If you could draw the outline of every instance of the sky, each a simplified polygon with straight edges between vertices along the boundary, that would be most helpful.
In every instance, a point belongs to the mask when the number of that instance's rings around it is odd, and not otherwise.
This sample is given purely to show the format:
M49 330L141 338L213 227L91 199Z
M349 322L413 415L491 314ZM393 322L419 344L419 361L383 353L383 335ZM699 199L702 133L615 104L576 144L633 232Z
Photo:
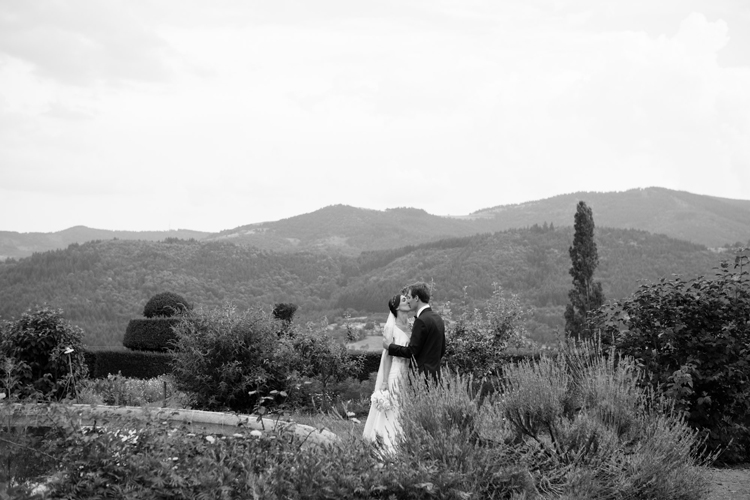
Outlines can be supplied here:
M257 222L280 220L336 204L372 209L415 207L436 215L464 215L480 209L535 200L578 191L617 191L655 186L726 198L750 200L750 3L746 0L297 0L47 0L1 0L0 5L0 231L53 232L79 225L102 229L137 231L183 229L215 232Z

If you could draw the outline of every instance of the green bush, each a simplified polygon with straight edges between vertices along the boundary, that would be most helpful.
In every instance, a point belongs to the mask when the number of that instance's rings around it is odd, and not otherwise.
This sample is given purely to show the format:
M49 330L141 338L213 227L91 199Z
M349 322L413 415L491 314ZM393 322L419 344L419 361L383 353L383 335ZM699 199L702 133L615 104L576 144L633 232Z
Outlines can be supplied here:
M555 358L506 366L506 380L490 398L478 398L472 378L444 370L441 385L426 388L423 378L403 388L400 417L403 433L397 453L384 455L381 449L343 431L337 441L316 446L284 430L262 432L258 438L241 431L232 436L204 435L187 425L173 426L157 416L145 422L119 417L106 418L107 425L82 429L76 410L56 407L45 413L49 430L43 439L23 451L48 470L15 468L14 484L21 490L31 477L49 477L47 498L258 498L271 499L388 498L433 499L502 498L574 498L578 500L640 498L699 500L707 495L707 478L696 465L696 435L661 402L639 386L639 370L630 358L604 357L592 348L572 348ZM6 405L0 405L0 422L5 420Z
M156 378L144 379L138 379L126 377L120 374L110 374L104 379L90 379L83 382L79 388L79 401L84 404L102 404L118 406L140 406L147 405L186 408L189 403L187 396L177 390L172 376L162 375Z
M145 319L132 319L128 324L123 340L123 346L129 349L141 351L166 352L171 349L176 337L173 328L182 320L179 318L154 317Z
M288 364L291 360L283 358L279 347L285 345L286 339L277 338L278 326L272 316L260 310L248 310L240 313L232 306L227 305L216 309L195 312L190 319L185 318L174 328L177 336L172 364L172 369L179 389L190 394L198 408L241 411L252 410L260 395L248 395L252 391L266 392L285 389Z
M745 271L731 272L726 262L714 278L701 277L686 281L679 278L641 286L632 297L602 308L595 319L593 327L599 330L603 341L613 341L620 351L637 359L649 373L647 383L661 393L673 398L678 409L683 412L691 426L706 432L709 449L723 451L718 460L725 462L744 462L750 460L750 321L750 281ZM746 263L747 258L739 256L736 264Z
M653 396L640 386L641 372L634 360L613 354L605 357L592 346L571 346L557 357L506 365L498 390L486 398L478 397L472 378L444 370L441 384L425 388L424 380L406 385L399 420L404 432L399 447L400 460L432 468L453 489L473 494L477 498L536 498L540 496L586 499L657 498L666 499L703 499L708 487L706 478L695 466L703 463L698 454L701 441L665 401Z
M63 319L63 310L41 307L34 310L27 310L16 320L4 322L0 327L0 362L4 358L11 360L13 365L17 367L14 384L19 396L27 396L38 392L46 397L60 398L74 394L75 383L85 378L88 373L82 342L83 330ZM15 387L6 387L8 378L0 378L0 388L13 391Z
M193 313L190 318L184 318L175 328L177 339L172 367L179 388L192 396L198 407L208 409L231 409L235 411L251 411L263 405L274 406L282 404L295 406L311 404L310 393L301 390L312 383L311 378L316 381L319 392L314 394L316 405L329 406L336 399L332 389L338 382L357 376L362 366L358 358L352 358L346 348L327 335L322 327L316 328L311 324L304 330L293 324L289 326L295 330L289 335L278 337L280 320L257 308L238 313L235 307L226 305L221 308Z
M188 426L175 426L156 418L146 421L117 417L108 418L109 425L81 429L75 412L56 407L45 425L51 430L31 449L24 450L25 455L35 458L35 463L48 467L45 498L73 498L84 500L99 498L199 498L203 499L258 498L271 500L361 498L404 498L417 499L462 498L435 469L421 464L406 466L401 462L380 462L369 446L356 437L325 445L311 445L302 438L282 429L264 432L260 438L241 430L231 437L197 433ZM22 498L31 497L29 481L40 477L37 470L16 470L14 495Z
M504 292L497 284L493 284L494 288L492 298L487 302L485 314L476 309L471 313L462 313L456 321L449 325L446 332L447 342L444 364L464 373L470 373L478 377L484 377L498 372L502 365L502 355L511 343L519 344L525 341L526 333L521 321L529 314L521 305L519 299L516 295Z
M371 373L377 373L379 368L382 354L382 351L360 351L350 350L349 353L350 357L361 360L361 368L356 377L361 381L369 379Z
M172 317L186 312L192 309L192 305L188 303L186 299L179 295L171 292L165 292L154 295L144 306L143 316L147 318L164 317Z

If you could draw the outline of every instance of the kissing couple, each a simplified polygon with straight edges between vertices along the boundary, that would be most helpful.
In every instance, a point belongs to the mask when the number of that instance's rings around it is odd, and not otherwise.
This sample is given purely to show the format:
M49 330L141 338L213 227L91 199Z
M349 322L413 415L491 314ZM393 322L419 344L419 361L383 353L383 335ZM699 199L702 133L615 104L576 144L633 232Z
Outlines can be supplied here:
M400 431L398 420L398 400L400 387L406 382L411 367L426 377L439 378L441 362L446 350L444 321L430 306L430 290L426 283L421 282L406 286L399 294L392 297L388 303L390 312L383 331L383 349L370 409L363 433L363 438L369 441L376 441L381 439L387 450L394 450L397 436ZM408 318L414 316L413 326L409 328Z

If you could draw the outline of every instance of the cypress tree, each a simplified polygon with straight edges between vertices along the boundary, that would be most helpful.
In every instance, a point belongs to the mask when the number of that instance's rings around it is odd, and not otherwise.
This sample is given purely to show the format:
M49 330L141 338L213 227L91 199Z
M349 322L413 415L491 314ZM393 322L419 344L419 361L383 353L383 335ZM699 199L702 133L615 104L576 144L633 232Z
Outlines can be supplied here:
M568 294L571 303L566 306L565 317L566 323L565 330L567 335L580 338L587 336L585 330L586 320L590 312L595 310L603 304L604 300L601 283L593 281L594 271L598 264L598 254L596 244L594 240L594 222L591 208L587 206L585 202L580 201L577 206L574 222L575 231L573 244L569 249L572 265L569 272L573 278L573 287Z

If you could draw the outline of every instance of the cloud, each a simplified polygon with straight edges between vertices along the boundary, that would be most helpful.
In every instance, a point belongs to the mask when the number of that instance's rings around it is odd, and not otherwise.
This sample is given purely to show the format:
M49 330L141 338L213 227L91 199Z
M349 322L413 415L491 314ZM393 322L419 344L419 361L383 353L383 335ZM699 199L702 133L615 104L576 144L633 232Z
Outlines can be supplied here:
M151 226L150 212L168 215L173 226L220 229L307 212L336 202L378 209L414 205L437 214L465 214L484 207L520 202L581 190L617 190L654 185L724 196L749 198L750 63L744 63L750 44L737 48L730 67L723 58L750 24L730 2L693 1L694 13L682 3L565 1L387 1L374 5L340 1L315 3L223 1L213 4L152 0L137 2L63 0L46 6L11 0L0 6L0 169L6 189L29 194L28 199L66 199L80 212L92 199L103 203L97 221L112 216L111 228Z
M0 11L0 53L30 63L40 76L68 84L85 85L95 82L114 84L131 81L160 81L169 77L171 71L165 57L169 52L169 47L153 28L145 24L133 15L129 2L88 0L63 0L42 3L19 0L5 0Z

